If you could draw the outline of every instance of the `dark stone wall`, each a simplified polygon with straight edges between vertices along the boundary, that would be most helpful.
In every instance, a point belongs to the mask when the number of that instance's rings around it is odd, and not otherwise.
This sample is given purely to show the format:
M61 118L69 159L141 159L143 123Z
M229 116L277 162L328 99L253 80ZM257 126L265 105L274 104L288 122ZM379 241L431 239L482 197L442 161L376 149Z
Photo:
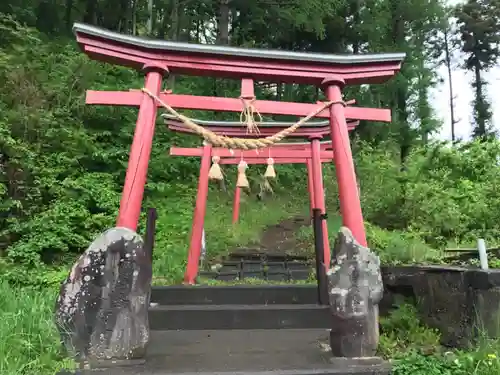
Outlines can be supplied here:
M495 338L500 337L500 270L493 270L485 271L478 269L470 269L455 267L429 266L404 266L392 267L384 266L382 270L384 285L384 297L380 304L381 314L386 314L392 309L396 298L401 295L413 299L422 320L427 326L440 330L442 337L442 344L446 346L464 348L471 344L480 335L486 334L490 337Z

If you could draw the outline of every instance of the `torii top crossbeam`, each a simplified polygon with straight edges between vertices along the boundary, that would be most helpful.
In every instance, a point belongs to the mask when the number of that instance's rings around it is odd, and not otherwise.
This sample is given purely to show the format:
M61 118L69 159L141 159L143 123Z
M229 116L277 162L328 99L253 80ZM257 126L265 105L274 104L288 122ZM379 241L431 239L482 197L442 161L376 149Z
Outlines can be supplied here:
M276 81L320 85L326 76L341 75L347 84L381 83L395 75L399 70L405 55L401 53L367 54L361 55L340 55L253 49L173 42L161 40L154 40L116 33L100 28L76 22L73 28L78 42L85 53L94 59L139 69L153 61L161 61L166 65L171 73L185 75L198 75L237 78L251 78L255 80Z
M312 84L318 86L324 84L325 79L340 78L345 85L385 82L399 71L403 59L405 55L401 53L353 55L338 55L252 49L160 41L120 34L85 24L76 23L73 28L80 46L85 53L94 59L139 69L158 69L165 73L236 78L242 80L241 97L253 97L253 82L260 80ZM172 94L158 91L157 95L176 109L189 109L240 112L242 108L240 99ZM139 106L144 95L139 91L121 92L88 90L86 100L87 104L106 105ZM254 104L257 110L263 114L306 116L316 108L317 104L307 103L281 102L265 100L256 100ZM345 109L346 119L390 122L390 111L385 109L352 107L348 105ZM328 110L324 110L316 117L329 118Z

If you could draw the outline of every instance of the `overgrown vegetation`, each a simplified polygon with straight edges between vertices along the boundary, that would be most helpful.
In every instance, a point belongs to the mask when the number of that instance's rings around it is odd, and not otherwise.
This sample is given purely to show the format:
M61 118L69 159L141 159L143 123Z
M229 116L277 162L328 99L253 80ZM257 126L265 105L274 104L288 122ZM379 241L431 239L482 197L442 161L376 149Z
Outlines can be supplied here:
M142 74L119 67L95 63L79 52L69 31L74 21L83 21L125 33L194 42L333 53L404 52L408 54L402 72L388 84L347 88L346 98L354 97L361 106L391 108L393 115L392 124L361 123L353 136L353 148L370 246L378 250L384 262L399 263L443 262L443 247L471 246L479 236L494 246L500 233L500 167L500 143L494 136L483 74L497 63L499 52L498 1L467 1L465 6L447 10L439 0L383 0L371 1L323 0L275 2L261 1L180 1L152 0L148 2L103 0L8 0L0 3L0 319L0 374L12 375L52 373L64 366L51 317L56 288L67 272L68 266L100 232L114 225L136 117L136 109L84 106L84 94L87 89L126 90L143 86ZM144 207L157 207L159 215L154 261L155 283L173 283L181 279L186 257L199 164L195 158L170 158L167 154L170 145L199 145L199 139L170 133L160 123L156 131ZM307 210L305 173L300 167L279 166L275 198L262 202L245 195L239 226L233 227L230 223L236 169L226 168L228 194L211 188L205 226L209 257L225 253L228 249L256 241L263 227ZM381 354L396 359L395 374L477 374L486 375L500 372L497 344L487 340L476 352L437 352L438 334L420 326L410 306L404 305L382 324ZM429 94L439 80L435 70L443 61L450 70L456 62L475 73L474 134L476 141L451 143L431 140L442 123L433 113ZM203 78L172 77L167 84L177 92L201 95L239 96L236 82ZM256 88L257 95L268 99L313 102L323 97L315 88L289 84L259 83ZM330 234L338 228L335 175L332 165L324 171ZM455 46L467 54L466 60L456 61ZM262 171L253 165L248 175L252 181ZM312 232L305 230L298 237L309 243ZM188 112L191 116L206 117L206 113ZM237 118L226 114L214 114L218 118ZM452 65L443 52L451 50ZM491 266L498 266L500 261L492 258Z
M13 288L4 281L0 281L0 314L2 322L0 326L0 373L8 375L33 374L52 374L64 368L72 365L61 356L59 341L59 335L54 326L52 318L54 302L57 294L55 288L42 289L26 288L21 289Z
M49 265L66 267L89 243L95 235L113 224L116 215L136 111L124 108L85 107L83 97L86 89L125 89L142 86L140 75L127 69L95 63L77 51L73 42L66 39L64 31L58 39L23 25L14 18L26 19L13 12L0 16L2 50L0 64L3 88L0 92L2 169L1 242L2 264L8 274L23 274L12 270L19 266L40 270ZM468 142L454 145L429 141L415 134L410 148L405 149L404 168L401 167L401 139L386 132L392 125L376 126L361 126L354 140L356 167L360 179L362 202L372 247L385 251L381 256L390 262L435 261L439 256L439 251L449 243L462 244L473 243L477 237L483 237L493 246L499 233L498 216L500 201L495 188L500 178L498 164L500 144L497 140ZM149 172L145 206L156 206L160 213L156 256L158 276L173 280L180 275L189 231L198 165L194 158L168 158L167 151L171 144L197 144L197 139L174 134L158 126ZM228 198L222 193L211 192L217 196L210 204L206 230L212 251L222 251L255 235L242 224L235 230L241 234L230 233ZM297 198L299 212L305 206L304 173L296 167L279 166L278 190ZM203 94L215 88L236 96L238 88L230 82L176 77L175 91ZM325 170L328 210L333 213L337 210L335 177L331 166ZM314 94L307 88L291 85L283 88L289 97L293 91L297 99L304 100ZM383 96L390 96L394 84L399 85L402 78L397 78L394 83L374 88ZM271 220L288 213L284 210L269 209L269 214L261 217ZM270 97L274 95L267 85L257 86L258 95ZM363 92L357 92L360 102L379 106ZM410 105L405 110L417 117L417 107ZM398 108L393 108L396 115L394 125L401 125ZM414 66L416 55L410 58L405 66ZM381 137L368 141L368 135L377 133ZM228 167L229 191L232 190L231 172ZM175 205L170 205L168 197L175 197ZM257 175L257 168L251 168L250 174ZM250 198L248 203L262 205ZM432 73L423 68L422 74ZM277 198L280 206L285 201Z
M422 325L418 317L415 307L407 303L401 303L398 309L391 313L389 317L381 319L381 334L379 350L380 354L392 360L394 365L393 370L393 375L404 375L408 374L417 375L489 375L497 374L500 370L500 361L498 357L499 343L495 340L483 339L475 349L469 351L451 350L441 347L439 333Z

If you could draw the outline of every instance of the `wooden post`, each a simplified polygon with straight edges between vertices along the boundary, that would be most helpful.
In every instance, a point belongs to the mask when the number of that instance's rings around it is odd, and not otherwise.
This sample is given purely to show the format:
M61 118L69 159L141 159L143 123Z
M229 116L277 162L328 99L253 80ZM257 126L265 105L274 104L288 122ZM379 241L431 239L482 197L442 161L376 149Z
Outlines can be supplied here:
M136 231L141 212L141 208L144 192L155 127L157 106L153 99L144 93L142 99L140 106L128 163L124 186L120 203L120 207L117 222L117 227L124 227ZM143 69L146 73L145 82L145 88L158 95L161 89L163 74L169 71L165 66L158 66L156 63L151 65L145 65Z
M196 199L196 204L194 213L190 245L188 255L187 267L185 273L184 282L188 284L194 284L198 273L200 257L201 255L201 244L202 240L208 193L209 179L208 175L211 162L211 155L212 145L206 144L203 148L203 152L201 162L197 196Z
M350 229L354 237L363 246L367 246L366 236L359 195L352 154L346 121L344 104L340 103L342 96L341 90L345 84L344 80L340 77L333 76L324 79L323 84L327 98L331 101L339 101L330 107L330 122L332 143L338 186L340 205L340 209L342 216L344 226Z

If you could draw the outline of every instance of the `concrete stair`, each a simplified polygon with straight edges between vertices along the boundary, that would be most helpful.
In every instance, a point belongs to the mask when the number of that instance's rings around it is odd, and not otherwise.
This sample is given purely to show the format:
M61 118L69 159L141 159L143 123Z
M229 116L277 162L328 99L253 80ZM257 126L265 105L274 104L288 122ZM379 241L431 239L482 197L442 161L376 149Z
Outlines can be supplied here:
M329 306L317 305L318 295L317 287L313 285L288 285L181 286L152 287L150 316L151 338L145 361L125 366L106 364L106 369L82 370L77 374L130 375L347 375L390 375L390 366L383 360L376 358L365 359L331 358L329 344Z
M202 330L180 331L153 331L147 357L146 363L129 367L107 369L102 371L102 375L268 375L386 375L390 373L389 365L379 359L352 359L342 358L332 359L329 355L327 344L328 332L324 329L289 329L285 330ZM97 372L88 373L93 375Z
M318 291L315 285L288 284L282 285L182 286L154 287L151 295L150 322L152 337L146 364L130 371L146 370L150 372L119 372L115 374L171 375L175 374L224 375L234 374L245 375L311 375L315 374L330 375L387 375L391 371L387 363L377 358L367 359L332 358L328 344L329 339L330 317L329 306L317 305Z

